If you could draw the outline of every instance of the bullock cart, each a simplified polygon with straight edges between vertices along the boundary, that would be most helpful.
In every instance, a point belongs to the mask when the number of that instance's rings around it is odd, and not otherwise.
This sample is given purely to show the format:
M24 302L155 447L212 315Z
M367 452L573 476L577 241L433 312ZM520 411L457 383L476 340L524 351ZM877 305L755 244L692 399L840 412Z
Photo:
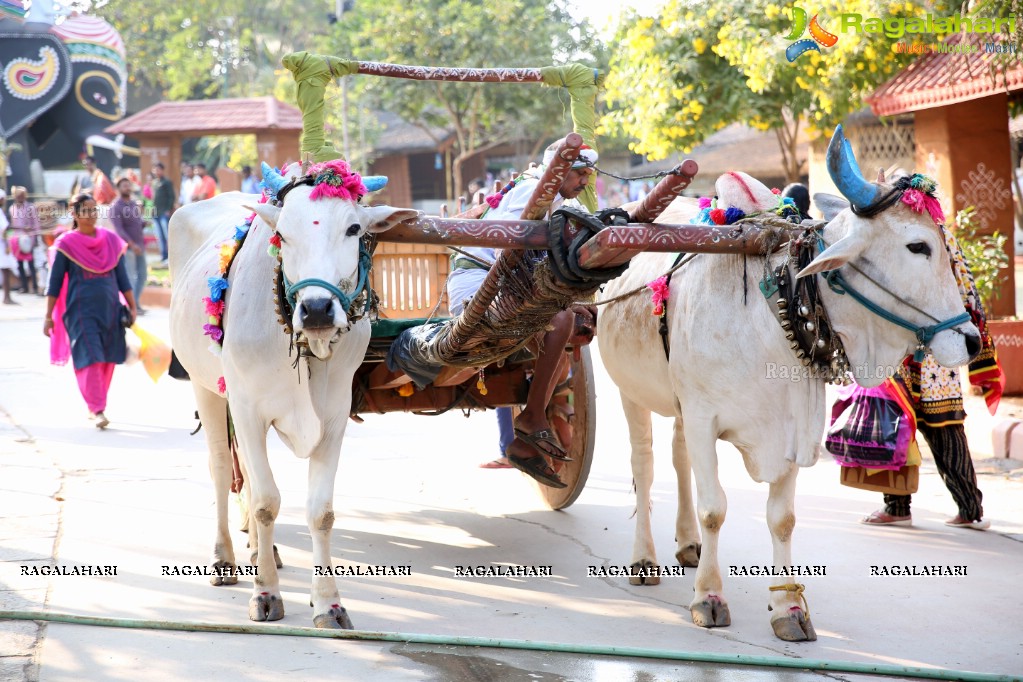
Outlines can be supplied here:
M430 81L538 83L568 87L576 132L566 136L519 220L487 220L479 194L473 207L454 216L421 216L376 235L370 249L375 252L370 279L378 305L371 342L353 383L352 417L360 421L363 414L402 411L432 416L456 409L465 412L525 404L534 357L525 344L547 326L554 315L574 303L590 300L599 286L622 272L634 255L646 250L674 252L762 253L781 242L776 230L754 226L654 225L653 221L689 184L699 168L690 159L669 172L638 207L597 222L582 214L544 220L584 142L593 143L594 100L602 78L597 71L580 65L543 69L468 69L407 66L316 57L332 77L360 74ZM595 397L588 335L576 334L565 351L570 354L570 374L556 392L548 416L571 461L552 463L567 488L536 485L545 503L553 509L565 509L577 499L585 484L592 459L595 435ZM447 264L446 250L470 246L502 249L485 281L459 317L435 316L443 301ZM581 202L595 210L595 194L590 187Z
M361 63L297 52L283 59L295 76L303 118L302 161L278 171L263 164L264 197L229 192L181 209L172 217L170 263L175 289L171 304L171 330L180 367L190 376L209 450L218 513L212 584L234 584L236 560L228 527L227 492L245 482L249 496L250 544L259 573L248 608L251 620L278 620L285 614L272 542L281 500L269 462L265 436L273 427L297 457L309 459L308 522L316 565L329 565L335 477L348 416L403 410L422 413L523 404L528 392L526 376L533 360L525 351L530 341L557 320L557 355L568 339L573 369L560 400L564 419L552 425L571 460L556 478L537 469L529 472L564 488L541 491L549 505L558 510L571 504L584 486L593 450L595 426L592 369L585 344L593 330L578 324L572 340L570 309L580 318L592 315L577 303L591 301L602 283L617 278L641 251L767 254L790 238L789 229L766 220L725 225L668 225L652 223L697 173L696 163L686 162L667 175L631 214L618 209L596 215L562 205L543 221L593 130L593 105L601 78L594 70L580 65L546 69L486 70L437 69ZM569 88L576 131L563 138L534 184L522 185L525 204L518 220L496 220L475 209L455 218L424 216L413 210L360 202L367 191L382 188L387 179L358 177L325 140L322 122L325 86L335 78L361 72L422 79L539 81ZM445 320L379 321L373 335L372 250L384 243L421 247L489 247L500 251L460 315ZM313 574L311 594L316 626L352 628L332 576ZM549 347L536 360L537 374L554 358ZM590 211L596 208L593 193L579 197ZM232 444L241 455L232 473Z

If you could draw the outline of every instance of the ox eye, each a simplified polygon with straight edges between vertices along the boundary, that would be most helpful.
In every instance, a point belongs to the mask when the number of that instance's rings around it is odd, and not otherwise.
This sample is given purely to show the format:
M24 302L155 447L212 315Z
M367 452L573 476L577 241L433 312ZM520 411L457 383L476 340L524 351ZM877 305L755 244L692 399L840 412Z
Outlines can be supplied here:
M931 257L931 248L926 242L914 242L907 245L906 247L911 253L924 255L927 257Z
M347 228L346 235L350 237L358 235L361 230L361 224L356 223L351 225Z

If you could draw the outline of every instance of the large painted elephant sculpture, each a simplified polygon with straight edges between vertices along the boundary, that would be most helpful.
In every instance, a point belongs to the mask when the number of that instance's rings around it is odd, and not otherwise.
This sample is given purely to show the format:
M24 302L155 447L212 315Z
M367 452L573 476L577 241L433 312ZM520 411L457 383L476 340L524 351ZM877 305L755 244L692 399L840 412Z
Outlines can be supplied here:
M35 192L29 172L29 160L38 159L45 168L73 164L86 150L86 140L91 137L98 166L108 172L115 162L116 143L103 133L104 128L123 118L126 107L126 61L123 40L112 26L98 17L72 16L57 24L33 20L31 13L26 23L8 19L0 19L0 137L21 147L11 155L9 184L25 185Z

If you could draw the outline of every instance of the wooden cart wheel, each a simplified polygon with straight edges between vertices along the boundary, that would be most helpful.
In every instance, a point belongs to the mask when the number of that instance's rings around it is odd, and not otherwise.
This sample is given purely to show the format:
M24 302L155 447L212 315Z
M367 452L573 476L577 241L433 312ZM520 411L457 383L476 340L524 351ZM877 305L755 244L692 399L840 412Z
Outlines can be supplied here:
M570 384L572 405L574 409L574 416L571 422L573 430L573 440L567 448L572 462L560 463L559 476L567 484L567 488L559 489L539 484L531 479L546 504L553 510L565 509L575 502L585 486L591 466L595 439L596 411L593 368L589 345L580 348L580 361L572 360Z

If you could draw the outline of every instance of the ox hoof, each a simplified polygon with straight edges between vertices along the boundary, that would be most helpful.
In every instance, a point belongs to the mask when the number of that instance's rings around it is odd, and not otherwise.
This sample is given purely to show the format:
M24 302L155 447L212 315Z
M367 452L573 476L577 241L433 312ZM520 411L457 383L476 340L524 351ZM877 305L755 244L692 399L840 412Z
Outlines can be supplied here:
M644 585L651 586L660 584L659 567L655 562L645 559L631 564L629 581L630 585Z
M805 615L804 611L798 607L791 607L786 615L772 621L772 625L775 635L780 639L786 641L816 641L817 637L811 621Z
M213 563L211 567L213 572L210 578L210 582L212 586L233 585L238 583L238 577L236 567L232 562L224 561L218 561Z
M690 543L678 550L675 555L678 563L684 567L698 567L702 549L701 543Z
M314 627L325 629L338 629L353 630L354 628L345 608L340 606L333 606L327 613L314 616L313 621Z
M690 609L693 623L698 626L708 628L730 626L730 613L728 605L719 597L714 595L708 595L705 600L691 604Z
M281 559L276 545L273 545L273 552L275 567L279 569L283 568L283 563ZM257 565L258 556L258 552L253 552L250 556L250 565Z
M255 621L272 621L281 620L284 616L284 607L282 599L278 596L267 593L262 593L251 598L249 604L249 619Z

